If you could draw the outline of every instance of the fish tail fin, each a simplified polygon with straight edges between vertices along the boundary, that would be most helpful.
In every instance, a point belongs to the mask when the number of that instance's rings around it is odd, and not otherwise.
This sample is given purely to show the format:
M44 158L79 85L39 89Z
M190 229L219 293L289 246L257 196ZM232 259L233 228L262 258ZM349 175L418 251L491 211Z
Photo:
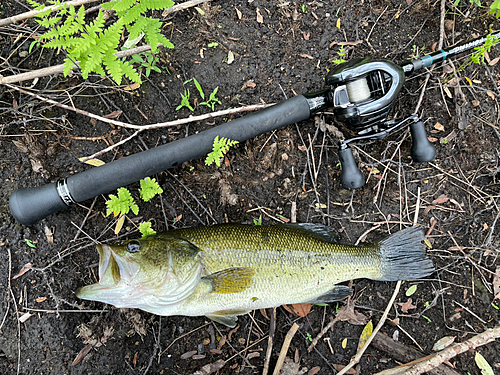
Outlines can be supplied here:
M389 237L379 243L381 258L381 276L379 280L384 281L393 281L415 279L421 278L429 275L435 271L434 265L426 253L426 245L421 242L425 239L422 229L416 225L393 234Z

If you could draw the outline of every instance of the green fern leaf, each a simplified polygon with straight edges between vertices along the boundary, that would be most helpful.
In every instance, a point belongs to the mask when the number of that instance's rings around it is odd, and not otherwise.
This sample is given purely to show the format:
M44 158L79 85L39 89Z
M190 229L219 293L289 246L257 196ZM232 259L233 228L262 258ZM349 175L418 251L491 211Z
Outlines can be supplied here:
M136 3L136 0L120 0L122 1L115 2L112 8L114 10L118 13L121 12L125 11L131 7Z
M142 82L139 75L135 69L130 63L127 62L126 61L122 67L122 70L125 76L132 81L136 83L142 84Z
M38 21L38 23L42 26L46 28L50 28L57 24L61 19L63 17L53 17L51 18L46 18L42 20Z
M95 38L98 33L101 32L105 22L104 17L102 12L99 12L98 16L97 17L90 25L86 26L85 27L85 32L89 35L93 36Z
M148 19L149 18L141 17L137 19L133 25L131 25L127 26L127 29L130 35L129 34L129 39L134 39L136 38L147 28L148 24Z
M65 58L64 61L64 66L63 73L65 77L68 76L72 69L74 65L73 61L69 58Z
M169 0L142 0L141 3L148 9L154 10L170 8L174 5L174 2Z
M129 9L122 15L120 19L122 19L124 23L124 24L129 25L136 21L137 20L141 17L142 9L140 6L133 6L133 7Z
M119 61L115 55L111 54L112 55L108 55L103 58L103 62L109 74L115 82L119 85L121 84L123 74L122 67L123 64L120 59Z

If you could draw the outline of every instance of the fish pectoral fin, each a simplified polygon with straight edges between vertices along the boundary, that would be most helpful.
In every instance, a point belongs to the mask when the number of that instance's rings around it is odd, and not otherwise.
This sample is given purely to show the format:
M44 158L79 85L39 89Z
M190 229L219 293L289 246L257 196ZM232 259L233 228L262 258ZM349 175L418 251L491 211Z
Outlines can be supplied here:
M254 270L250 268L229 268L209 275L202 278L202 280L211 284L212 288L212 292L217 293L224 294L237 293L242 292L249 288L253 283Z
M313 304L324 303L329 303L345 299L346 298L352 296L353 290L347 286L343 286L339 285L340 286L335 286L332 290L311 300L306 302Z
M237 316L245 314L249 312L248 310L227 310L225 311L219 311L209 314L205 315L212 320L219 323L227 326L231 328L235 328L237 320Z

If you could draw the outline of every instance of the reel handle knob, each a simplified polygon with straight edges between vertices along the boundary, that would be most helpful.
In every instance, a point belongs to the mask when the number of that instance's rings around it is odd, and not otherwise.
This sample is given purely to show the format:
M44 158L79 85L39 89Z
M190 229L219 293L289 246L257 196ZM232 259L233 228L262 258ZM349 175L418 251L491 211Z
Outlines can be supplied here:
M365 183L365 178L363 174L358 167L354 159L351 148L347 146L341 146L339 153L339 157L342 167L340 180L342 185L344 189L351 190L361 188Z
M415 162L428 162L434 160L436 154L436 150L433 144L428 140L426 132L422 121L418 121L410 124L410 130L413 140L413 144L411 150L411 156Z

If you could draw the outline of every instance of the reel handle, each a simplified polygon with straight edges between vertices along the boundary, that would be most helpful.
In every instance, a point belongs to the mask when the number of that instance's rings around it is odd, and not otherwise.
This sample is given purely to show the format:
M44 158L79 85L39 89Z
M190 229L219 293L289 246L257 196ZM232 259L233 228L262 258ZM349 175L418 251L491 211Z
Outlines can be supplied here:
M428 162L434 160L436 154L436 150L433 144L428 140L426 132L422 121L417 121L409 125L413 141L413 144L411 150L411 156L415 162Z
M339 157L342 167L340 180L342 185L344 189L351 190L361 188L365 183L365 179L364 175L360 170L357 165L352 154L352 150L349 146L343 145L339 150Z

